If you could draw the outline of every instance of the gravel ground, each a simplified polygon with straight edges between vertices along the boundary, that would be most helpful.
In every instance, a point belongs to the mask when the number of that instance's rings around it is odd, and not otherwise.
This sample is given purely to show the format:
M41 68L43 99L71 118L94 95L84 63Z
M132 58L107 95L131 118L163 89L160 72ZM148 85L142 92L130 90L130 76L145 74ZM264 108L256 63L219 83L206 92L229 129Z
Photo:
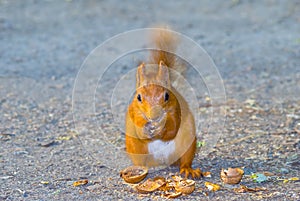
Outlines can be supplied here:
M238 0L226 1L155 1L72 1L34 1L0 0L0 142L0 200L141 200L161 199L158 193L141 197L119 178L119 169L104 157L112 155L103 143L111 138L118 149L124 149L124 136L105 110L87 118L104 122L108 125L104 129L106 137L87 128L81 137L74 124L72 109L72 92L76 76L84 60L92 50L107 39L122 32L138 28L144 28L159 23L167 24L196 41L207 51L217 66L225 86L227 99L226 104L215 106L227 113L226 120L220 139L209 154L202 154L200 149L193 165L211 173L213 177L197 180L195 193L178 199L205 200L300 200L300 181L282 182L286 179L300 176L300 52L300 4L298 0L284 1L275 0L257 1ZM265 191L246 193L235 193L232 188L236 187L222 184L219 177L220 170L227 167L245 167L245 175L241 184L251 187L263 187ZM257 173L270 172L273 176L268 176L268 180L261 183L253 182L250 176L251 172ZM221 191L209 192L204 185L205 180L223 185ZM149 177L160 175L166 176L177 171L174 167L151 172ZM107 86L114 87L114 75L122 76L122 69L117 69L107 79ZM97 94L97 108L106 107L103 103L110 98L102 94ZM75 188L72 183L80 179L89 179L89 184ZM202 117L209 117L210 106L204 104L200 109ZM117 163L127 163L128 159L120 158ZM204 129L198 132L199 137L208 131Z

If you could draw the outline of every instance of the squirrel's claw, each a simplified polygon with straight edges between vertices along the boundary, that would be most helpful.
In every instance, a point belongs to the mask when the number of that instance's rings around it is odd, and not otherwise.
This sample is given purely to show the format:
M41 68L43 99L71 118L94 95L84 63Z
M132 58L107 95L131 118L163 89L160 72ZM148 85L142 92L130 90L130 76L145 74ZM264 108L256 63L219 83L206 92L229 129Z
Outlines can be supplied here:
M186 179L187 177L188 179L188 177L190 174L192 178L197 178L201 177L201 170L199 168L195 169L194 169L190 167L183 167L181 168L180 169L180 174L184 174Z

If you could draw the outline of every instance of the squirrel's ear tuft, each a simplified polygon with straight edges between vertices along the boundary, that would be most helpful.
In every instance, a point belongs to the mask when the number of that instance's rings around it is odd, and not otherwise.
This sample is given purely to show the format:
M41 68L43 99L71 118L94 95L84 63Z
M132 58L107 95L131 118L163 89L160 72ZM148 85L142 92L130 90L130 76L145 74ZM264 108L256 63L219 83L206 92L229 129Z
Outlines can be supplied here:
M170 81L169 72L168 68L164 63L163 61L160 61L158 70L158 74L157 77L159 81L163 83L164 87L169 88L171 86Z
M142 83L143 83L145 75L145 65L146 64L142 63L138 66L136 74L136 88L139 88Z

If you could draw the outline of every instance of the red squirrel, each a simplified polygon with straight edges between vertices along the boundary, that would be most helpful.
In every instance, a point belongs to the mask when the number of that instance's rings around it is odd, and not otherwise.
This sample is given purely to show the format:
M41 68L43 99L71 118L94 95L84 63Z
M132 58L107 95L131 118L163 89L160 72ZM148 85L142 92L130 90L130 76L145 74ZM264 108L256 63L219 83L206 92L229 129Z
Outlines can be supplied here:
M180 174L184 174L185 176L200 177L201 173L200 169L193 169L191 166L195 155L196 147L196 136L195 121L186 101L172 86L172 76L170 76L170 69L178 70L180 67L173 53L176 51L178 40L172 32L166 29L159 29L154 35L154 42L158 50L151 51L149 64L142 63L138 66L136 74L136 91L133 99L128 108L126 116L126 136L125 138L126 150L134 165L152 166L163 165L178 165L180 169Z

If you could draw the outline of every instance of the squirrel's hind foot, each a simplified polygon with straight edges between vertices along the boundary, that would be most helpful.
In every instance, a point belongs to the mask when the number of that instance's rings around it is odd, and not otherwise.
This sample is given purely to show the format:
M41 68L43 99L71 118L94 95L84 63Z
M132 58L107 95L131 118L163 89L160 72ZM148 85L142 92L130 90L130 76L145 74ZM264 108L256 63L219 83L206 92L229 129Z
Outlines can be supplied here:
M181 167L180 170L180 174L184 174L187 179L190 174L192 178L200 178L201 176L201 170L199 168L195 169L194 169L190 167Z

